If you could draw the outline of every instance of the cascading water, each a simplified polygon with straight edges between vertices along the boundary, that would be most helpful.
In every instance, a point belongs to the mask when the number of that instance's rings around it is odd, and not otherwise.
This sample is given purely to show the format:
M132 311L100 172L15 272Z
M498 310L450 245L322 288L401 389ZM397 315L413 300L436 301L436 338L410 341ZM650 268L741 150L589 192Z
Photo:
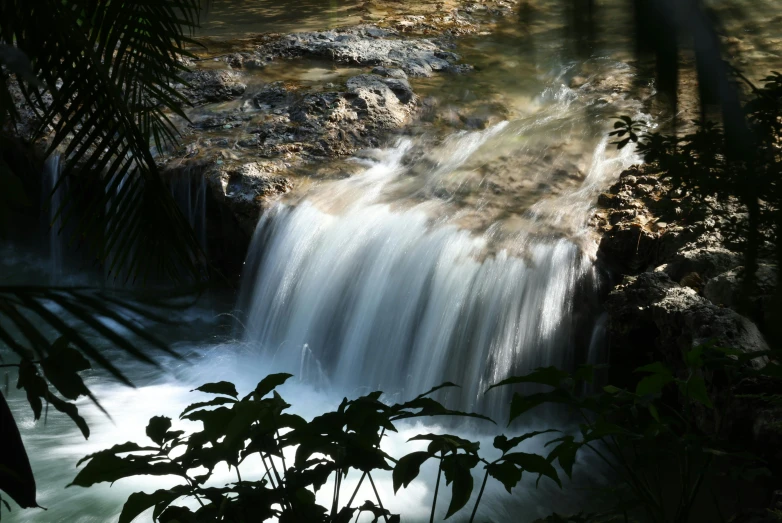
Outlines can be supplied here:
M42 203L41 207L47 214L46 222L49 228L48 237L50 272L52 279L56 280L63 275L65 254L67 245L66 235L62 232L62 218L60 213L66 189L64 185L65 181L61 179L60 155L55 153L48 158L44 165L42 180Z
M201 170L187 169L172 176L167 180L172 196L195 233L202 247L206 248L206 179Z
M569 88L554 103L523 122L503 122L483 131L463 132L447 137L410 195L409 178L416 172L415 145L407 138L385 151L363 174L316 191L295 205L280 204L260 220L247 262L243 302L247 340L273 356L278 365L300 373L302 363L315 357L328 376L341 386L378 389L391 393L421 391L447 380L464 386L448 402L460 407L492 411L491 402L481 400L487 387L511 374L539 366L568 367L595 357L600 334L594 334L597 314L573 313L580 288L595 294L597 276L584 239L591 204L608 179L636 160L629 151L612 157L606 150L607 140L596 138L592 161L581 183L539 200L521 215L529 224L509 234L498 220L485 231L474 232L460 225L465 211L449 201L421 201L421 195L461 183L481 160L481 153L524 138L531 129L554 124L561 129L568 125L561 117L580 96ZM539 180L554 176L552 172L536 175Z

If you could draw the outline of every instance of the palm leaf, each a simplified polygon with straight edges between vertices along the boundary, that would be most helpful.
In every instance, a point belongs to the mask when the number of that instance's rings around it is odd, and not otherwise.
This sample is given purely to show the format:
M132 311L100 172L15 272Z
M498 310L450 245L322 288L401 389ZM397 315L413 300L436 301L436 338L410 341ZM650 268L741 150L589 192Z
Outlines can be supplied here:
M14 47L29 57L32 71L47 87L52 101L44 103L45 90L41 85L19 83L28 103L38 111L40 123L33 139L48 138L47 154L63 153L64 169L59 183L77 189L69 191L57 213L62 228L74 225L73 242L84 240L95 260L107 266L110 274L128 281L162 276L177 281L203 278L203 256L198 241L161 179L149 146L153 141L159 151L175 143L179 133L166 113L184 115L185 98L175 87L185 69L180 60L194 42L189 37L198 23L200 0L153 0L131 1L101 0L42 0L34 3L13 1L0 4L0 44ZM68 178L77 178L79 183L65 183ZM0 91L0 102L7 97Z
M192 304L181 300L187 293L163 299L158 296L141 297L138 293L102 291L88 288L58 288L27 286L0 286L0 340L21 358L28 358L31 351L40 359L53 341L62 337L124 384L131 385L128 379L104 353L96 340L100 340L138 360L157 366L155 354L167 354L176 358L181 358L157 338L149 333L146 326L138 320L166 324L172 323L159 312L163 310L169 312L173 308L186 308ZM106 326L107 320L112 322L120 328ZM122 330L126 331L130 336L123 335Z

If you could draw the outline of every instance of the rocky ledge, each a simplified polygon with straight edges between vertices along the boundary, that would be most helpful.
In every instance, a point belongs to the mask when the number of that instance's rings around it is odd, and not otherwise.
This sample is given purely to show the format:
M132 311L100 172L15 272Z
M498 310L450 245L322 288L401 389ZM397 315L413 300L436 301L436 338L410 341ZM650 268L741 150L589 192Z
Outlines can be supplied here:
M347 157L360 150L379 146L388 134L398 131L410 123L422 106L407 77L437 74L458 74L470 69L441 42L420 38L396 38L397 32L372 26L361 26L341 30L295 34L277 38L249 52L232 55L233 66L229 68L197 68L188 75L182 89L193 105L205 107L192 113L182 148L161 159L162 171L179 179L183 172L192 174L194 182L206 178L211 207L219 210L221 227L234 228L233 232L224 231L216 236L231 238L235 257L241 260L263 210L296 185L296 171L309 163L311 168L327 160ZM262 68L273 60L296 60L305 55L358 66L358 74L340 81L320 84L294 81L272 81L251 87L254 73L249 67ZM223 253L229 246L212 246L211 251ZM237 266L232 267L222 266L227 272L236 273Z
M370 25L328 31L291 34L262 45L255 51L255 55L265 60L306 56L330 59L338 63L366 66L382 65L388 67L399 68L412 77L428 77L437 72L463 72L469 70L470 66L464 64L456 65L460 57L449 50L451 45L444 41L419 38L399 38L399 32Z
M619 280L606 299L612 368L615 381L631 375L632 369L653 361L663 361L682 371L682 352L709 342L747 352L767 350L774 323L780 320L774 304L777 275L771 244L764 245L753 291L743 301L743 233L746 217L737 201L698 200L689 195L675 191L647 165L626 170L611 188L601 196L593 224L602 235L598 257ZM752 442L755 448L778 465L782 465L782 431L775 420L782 419L782 407L757 400L737 399L750 395L779 393L770 382L760 381L738 384L742 390L730 390L710 381L710 393L714 402L722 405L723 419L703 415L702 427L742 441L745 446ZM763 358L753 363L763 366Z

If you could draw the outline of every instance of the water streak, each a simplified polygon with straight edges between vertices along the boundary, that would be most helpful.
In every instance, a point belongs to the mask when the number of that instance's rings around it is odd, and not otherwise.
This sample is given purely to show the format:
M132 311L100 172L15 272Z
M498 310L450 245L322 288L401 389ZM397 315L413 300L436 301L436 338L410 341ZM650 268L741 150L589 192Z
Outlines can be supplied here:
M485 388L511 374L539 366L555 365L566 367L587 360L596 314L573 314L581 293L595 293L597 276L589 255L575 242L563 236L518 234L511 249L495 247L490 234L476 235L443 218L447 205L431 201L404 205L386 203L381 196L409 171L404 157L412 143L403 139L361 176L336 183L293 206L280 204L261 218L248 258L243 301L247 341L274 355L277 364L302 373L305 361L318 361L317 376L327 375L342 387L381 389L387 392L420 391L447 380L464 385L446 400L456 406L491 411L503 401L484 400ZM452 151L430 169L424 185L434 184L464 166L479 150L509 131L505 122L481 132L459 132L446 139L442 151ZM605 139L595 147L592 165L580 187L561 198L570 201L563 212L583 226L594 190L626 163L607 156ZM344 199L347 193L355 196L338 212L326 212L318 202ZM544 219L540 210L528 213L531 220Z
M50 275L53 281L57 281L63 274L67 244L66 236L62 230L62 206L66 193L65 180L61 179L61 168L60 155L55 153L46 160L43 171L42 182L43 187L42 196L42 209L48 209L48 218L46 222L48 226Z

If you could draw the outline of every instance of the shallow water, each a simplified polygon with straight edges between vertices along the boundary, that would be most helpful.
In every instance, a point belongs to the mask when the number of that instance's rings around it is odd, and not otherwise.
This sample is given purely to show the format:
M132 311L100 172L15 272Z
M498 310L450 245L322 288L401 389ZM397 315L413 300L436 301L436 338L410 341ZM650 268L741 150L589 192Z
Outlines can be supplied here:
M222 0L213 3L203 16L201 29L199 35L207 37L217 37L223 39L242 37L254 33L284 33L298 31L319 30L358 23L361 19L360 0L287 0L282 2L273 0Z

